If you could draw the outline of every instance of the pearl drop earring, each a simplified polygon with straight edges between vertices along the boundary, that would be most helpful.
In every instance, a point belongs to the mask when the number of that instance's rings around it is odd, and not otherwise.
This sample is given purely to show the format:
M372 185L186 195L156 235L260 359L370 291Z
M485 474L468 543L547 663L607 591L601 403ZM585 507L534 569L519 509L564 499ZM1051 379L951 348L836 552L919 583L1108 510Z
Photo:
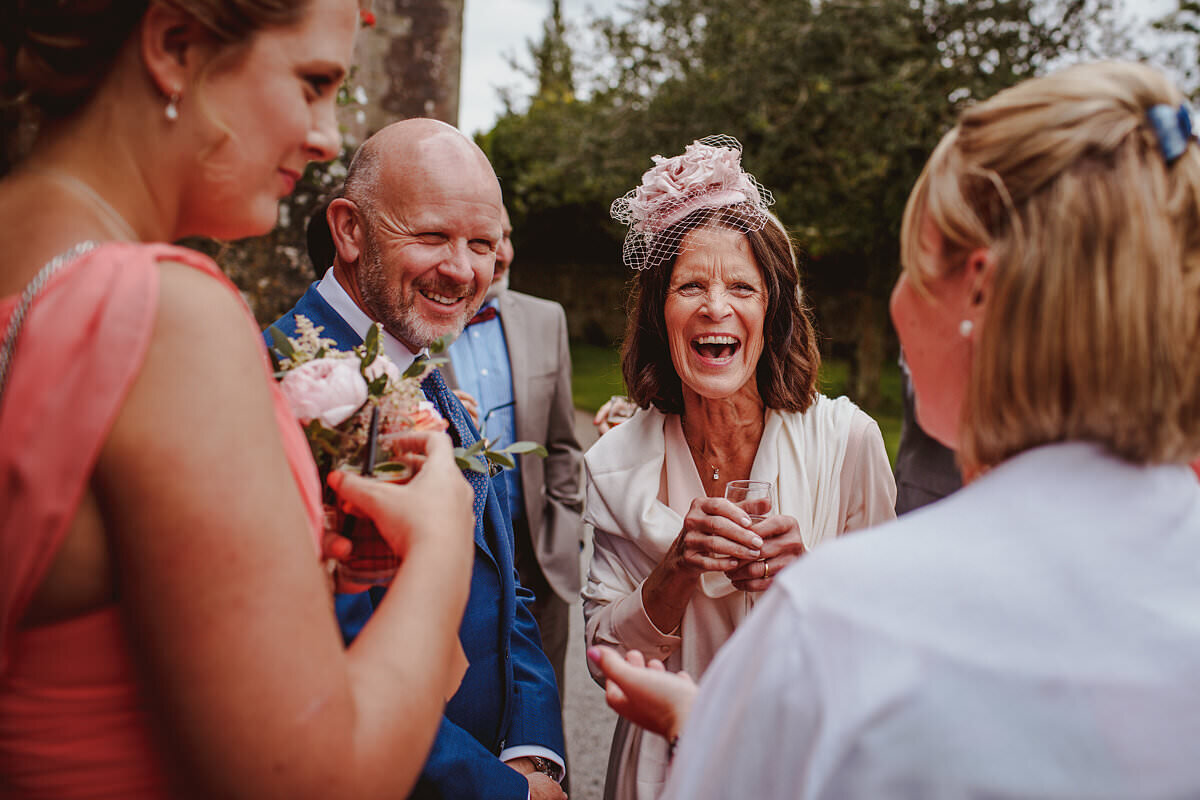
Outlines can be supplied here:
M969 338L972 334L974 325L972 320L965 319L960 322L959 330L960 335L964 338Z
M180 94L174 91L170 96L164 112L167 120L171 122L175 122L179 116L178 104L180 100Z

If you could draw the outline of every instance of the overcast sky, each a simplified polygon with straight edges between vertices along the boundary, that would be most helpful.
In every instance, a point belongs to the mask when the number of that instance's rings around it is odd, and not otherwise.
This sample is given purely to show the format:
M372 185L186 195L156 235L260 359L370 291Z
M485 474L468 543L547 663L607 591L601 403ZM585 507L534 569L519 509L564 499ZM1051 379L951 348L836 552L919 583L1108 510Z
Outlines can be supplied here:
M540 38L542 26L551 8L551 0L465 0L463 64L460 103L459 127L467 134L490 129L502 109L497 88L514 86L522 88L517 97L523 97L531 87L520 74L513 71L506 62L506 56L516 55L522 64L529 65L527 40ZM591 17L608 16L619 8L620 0L562 0L563 12L566 23L580 25Z
M465 0L463 68L460 102L460 128L468 134L490 129L502 109L498 87L518 87L518 98L526 97L531 87L528 82L506 64L506 56L516 55L522 64L529 65L527 40L540 38L542 26L551 6L550 0ZM620 9L621 0L563 0L563 12L568 25L581 26L588 18L610 15ZM1175 7L1175 0L1125 0L1126 7L1143 19L1160 15Z

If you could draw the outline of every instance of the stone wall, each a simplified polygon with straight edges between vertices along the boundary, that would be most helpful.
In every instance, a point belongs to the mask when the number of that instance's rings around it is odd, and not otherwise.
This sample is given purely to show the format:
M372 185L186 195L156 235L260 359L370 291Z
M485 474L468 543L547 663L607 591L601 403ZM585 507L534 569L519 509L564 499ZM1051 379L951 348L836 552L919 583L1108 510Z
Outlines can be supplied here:
M393 121L413 117L431 117L456 125L458 121L464 0L375 0L373 10L376 20L374 28L364 30L357 43L355 83L362 86L369 100L361 121L356 120L351 131L359 141Z

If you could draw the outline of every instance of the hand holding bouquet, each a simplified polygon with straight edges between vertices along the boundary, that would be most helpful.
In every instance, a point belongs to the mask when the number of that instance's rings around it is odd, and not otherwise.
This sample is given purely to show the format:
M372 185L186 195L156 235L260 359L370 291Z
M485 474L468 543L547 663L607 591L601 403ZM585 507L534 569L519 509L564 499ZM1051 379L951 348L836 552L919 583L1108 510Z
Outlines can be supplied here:
M321 330L303 316L297 316L297 336L292 339L272 329L281 389L303 427L323 484L333 470L345 470L403 484L414 476L423 456L412 450L410 432L444 431L448 423L422 395L419 379L430 366L422 363L405 375L380 349L380 330L377 323L368 332L363 344L348 351L337 350L333 340L320 337ZM352 554L338 566L342 578L354 583L387 583L400 563L371 521L347 516L338 508L333 495L326 494L326 528L346 536L352 542Z
M323 329L298 314L296 337L291 338L272 328L273 350L280 387L302 425L323 483L334 470L345 470L400 484L412 479L424 457L412 450L411 432L446 431L448 423L422 393L421 380L440 360L417 361L404 374L381 350L379 323L370 328L362 344L348 351L336 350L336 341L319 336ZM353 540L353 553L339 565L339 576L355 583L387 583L399 563L368 519L346 524L331 495L327 495L327 527ZM454 448L455 461L461 469L484 473L515 466L514 456L528 452L545 457L546 449L535 442L517 442L498 450L484 437L467 447ZM437 343L430 350L438 352L445 348Z
M380 349L380 329L377 323L369 330L364 343L348 351L337 350L333 340L320 337L321 330L302 315L297 315L297 338L289 338L272 328L281 389L304 429L323 481L334 468L360 471L365 462L372 411L378 409L378 459L374 470L379 473L400 473L394 477L411 477L410 465L393 446L397 434L427 430L444 431L448 423L421 394L420 379L430 362L422 363L413 374L404 374Z

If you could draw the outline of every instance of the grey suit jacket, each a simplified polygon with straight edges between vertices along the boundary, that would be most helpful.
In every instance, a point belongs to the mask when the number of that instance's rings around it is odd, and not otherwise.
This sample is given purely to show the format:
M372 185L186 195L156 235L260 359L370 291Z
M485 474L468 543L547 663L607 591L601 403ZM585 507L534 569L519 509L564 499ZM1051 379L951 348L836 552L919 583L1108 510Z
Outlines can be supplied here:
M538 564L552 589L567 603L577 599L581 588L580 551L583 539L581 466L582 452L574 431L574 409L571 391L571 368L565 313L558 303L510 290L499 295L498 308L505 335L513 384L517 439L535 441L545 446L549 456L524 455L519 457L524 508ZM452 362L441 369L450 388L459 388Z

